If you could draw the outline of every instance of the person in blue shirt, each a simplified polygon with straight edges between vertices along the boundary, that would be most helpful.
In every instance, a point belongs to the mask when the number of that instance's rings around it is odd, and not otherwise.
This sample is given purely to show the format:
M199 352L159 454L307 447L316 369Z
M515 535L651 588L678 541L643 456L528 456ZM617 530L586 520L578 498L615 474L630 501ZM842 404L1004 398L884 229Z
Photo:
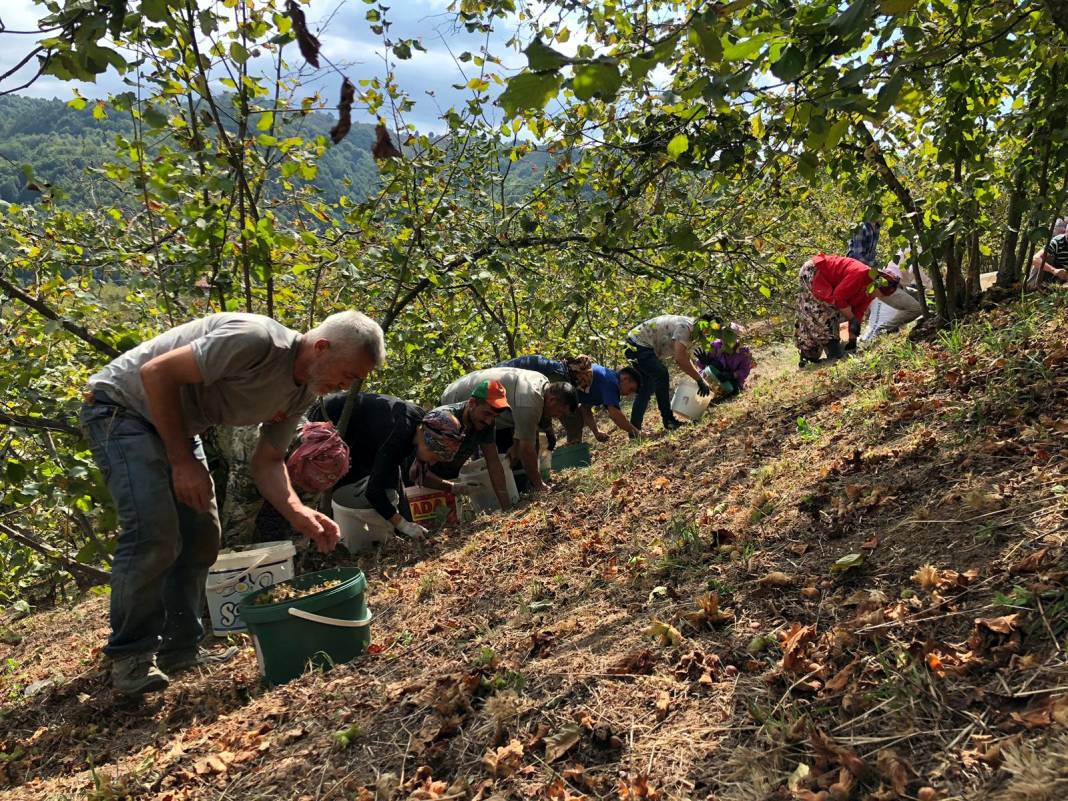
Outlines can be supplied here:
M641 385L641 375L635 368L627 366L615 371L598 364L592 365L593 377L589 390L577 392L583 421L600 443L606 441L610 435L598 429L593 411L595 407L604 407L609 417L617 427L633 438L639 436L641 431L628 420L621 410L621 398L634 394ZM580 428L576 441L582 440ZM569 444L571 437L569 432Z
M640 429L630 424L620 411L620 399L636 392L641 383L641 377L637 370L628 366L616 372L594 363L588 356L564 357L555 359L535 354L518 357L499 363L496 367L510 367L535 371L544 375L552 381L565 381L572 384L577 391L580 408L575 414L565 416L561 421L569 444L581 443L583 426L589 427L597 440L603 442L609 438L607 433L599 431L593 413L593 408L599 406L606 407L609 416L617 426L633 437L640 435ZM555 437L550 428L546 431L549 442L549 450L555 449Z

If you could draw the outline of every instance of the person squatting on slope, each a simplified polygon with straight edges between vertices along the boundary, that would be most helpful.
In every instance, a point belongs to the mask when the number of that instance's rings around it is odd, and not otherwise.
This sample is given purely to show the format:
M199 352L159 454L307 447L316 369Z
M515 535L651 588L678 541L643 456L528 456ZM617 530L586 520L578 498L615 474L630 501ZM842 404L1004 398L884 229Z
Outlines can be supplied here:
M891 274L879 272L852 258L820 253L803 265L799 273L799 287L795 328L795 340L800 356L799 367L804 367L806 362L817 362L825 351L829 359L842 357L843 351L839 333L839 320L862 319L875 296L888 297L898 288L899 279Z
M450 411L461 423L461 440L456 452L450 460L444 460L430 466L423 476L423 486L432 489L438 489L457 495L470 495L472 486L457 479L464 464L480 449L485 460L492 485L501 509L508 509L511 505L496 444L495 433L495 423L500 414L509 409L506 389L497 381L484 381L475 387L468 399L437 407L437 410Z
M743 329L737 323L731 323L730 327L723 331L719 338L713 341L708 351L697 351L696 360L702 370L708 369L716 379L718 386L712 386L713 392L718 397L730 397L741 392L754 364L751 352L748 347L741 345L741 336Z
M702 397L709 395L711 390L700 374L700 367L694 362L693 354L698 344L704 340L713 320L712 314L698 317L675 315L662 315L645 321L634 328L627 335L625 356L642 377L632 408L630 422L637 430L641 429L650 397L654 394L665 430L674 430L680 426L671 409L669 375L665 361L672 358L678 367L695 381Z
M215 494L198 435L211 426L262 423L251 470L259 491L299 533L312 539L323 552L332 549L340 538L337 525L328 517L302 504L291 484L283 459L299 420L317 395L343 388L366 376L385 359L385 346L380 326L360 313L349 311L332 315L303 335L259 314L219 313L175 327L123 354L90 377L80 418L92 452L116 505L121 529L112 566L110 613L111 634L103 651L110 658L113 687L128 695L163 689L170 682L166 673L231 657L236 648L212 655L198 646L204 632L200 615L209 567L214 563L220 546L220 528Z
M576 411L578 403L574 388L569 383L551 382L542 374L529 370L508 367L485 369L468 374L449 385L441 397L442 405L458 403L472 397L488 397L494 385L501 388L503 397L496 401L505 403L495 421L496 453L487 453L486 464L491 480L503 509L507 498L503 468L498 455L506 452L513 464L521 464L533 491L544 492L550 489L539 473L537 455L537 435L540 423L546 418L560 419Z
M906 249L898 251L894 258L887 264L885 272L898 277L900 282L896 290L888 297L876 297L871 303L868 315L868 326L862 338L866 344L881 334L898 330L905 325L921 316L923 309L921 302L918 297L917 278L920 274L918 266L909 269L910 252Z
M428 412L416 404L392 396L360 392L354 398L352 412L342 438L348 447L350 466L334 487L355 486L354 508L372 508L400 534L411 539L420 540L428 533L424 527L402 516L398 508L404 485L402 466L413 459L410 481L420 487L427 469L440 462L449 462L455 457L463 439L462 424L451 410L439 408ZM328 421L335 425L340 419L348 393L336 393L325 398L313 407L309 416L310 421Z
M593 380L593 359L587 355L571 356L564 356L554 359L537 354L517 357L497 363L495 367L501 368L508 367L534 371L544 375L551 382L562 382L571 384L578 392L589 388ZM569 443L580 441L584 419L578 410L560 419ZM546 434L548 449L553 450L556 446L556 436L550 419L544 419L538 428Z

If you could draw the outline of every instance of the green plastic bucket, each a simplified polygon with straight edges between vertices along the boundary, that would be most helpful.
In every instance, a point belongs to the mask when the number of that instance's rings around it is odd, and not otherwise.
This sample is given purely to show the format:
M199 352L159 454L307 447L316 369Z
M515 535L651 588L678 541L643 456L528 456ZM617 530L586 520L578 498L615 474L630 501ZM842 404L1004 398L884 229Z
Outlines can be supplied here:
M238 610L253 637L260 669L267 681L273 684L285 683L305 672L309 665L323 669L352 660L365 652L370 642L371 615L365 600L366 580L363 572L356 568L340 567L306 574L245 596ZM255 604L256 597L279 586L290 585L301 591L334 580L341 580L341 584L326 590L271 604Z
M556 448L553 452L551 465L553 470L561 470L571 468L587 467L591 465L592 459L590 446L585 442Z

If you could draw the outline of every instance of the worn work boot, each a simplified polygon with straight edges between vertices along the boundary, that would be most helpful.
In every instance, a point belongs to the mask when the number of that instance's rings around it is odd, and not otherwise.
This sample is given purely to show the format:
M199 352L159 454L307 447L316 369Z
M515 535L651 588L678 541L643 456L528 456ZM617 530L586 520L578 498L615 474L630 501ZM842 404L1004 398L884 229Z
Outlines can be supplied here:
M223 663L230 660L237 654L238 650L237 646L229 646L217 651L211 651L198 645L188 649L164 651L159 652L157 656L157 665L171 675L195 667L209 667Z
M124 695L135 696L165 689L169 683L169 677L156 665L155 656L151 652L112 658L111 671L112 684L115 690Z

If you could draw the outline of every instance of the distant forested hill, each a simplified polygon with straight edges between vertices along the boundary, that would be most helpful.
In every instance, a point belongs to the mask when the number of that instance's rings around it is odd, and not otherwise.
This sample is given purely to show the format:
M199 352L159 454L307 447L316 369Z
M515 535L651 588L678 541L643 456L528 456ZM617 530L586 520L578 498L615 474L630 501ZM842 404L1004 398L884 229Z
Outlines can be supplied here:
M128 116L109 109L109 118L96 120L88 110L75 110L60 100L46 100L16 96L2 96L0 100L0 200L22 203L36 202L41 195L29 188L24 165L29 165L37 179L62 189L67 195L61 202L75 208L93 208L122 204L129 187L117 187L93 169L115 158L115 139L117 135L132 136L132 125ZM360 200L373 192L378 183L378 171L370 152L374 137L373 125L356 123L342 143L329 147L318 163L318 174L312 182L327 202L335 202L343 193ZM512 166L508 176L510 195L523 194L540 179L549 159L543 152L536 151ZM326 136L336 120L331 114L313 112L292 122L286 133L311 139L319 135Z

